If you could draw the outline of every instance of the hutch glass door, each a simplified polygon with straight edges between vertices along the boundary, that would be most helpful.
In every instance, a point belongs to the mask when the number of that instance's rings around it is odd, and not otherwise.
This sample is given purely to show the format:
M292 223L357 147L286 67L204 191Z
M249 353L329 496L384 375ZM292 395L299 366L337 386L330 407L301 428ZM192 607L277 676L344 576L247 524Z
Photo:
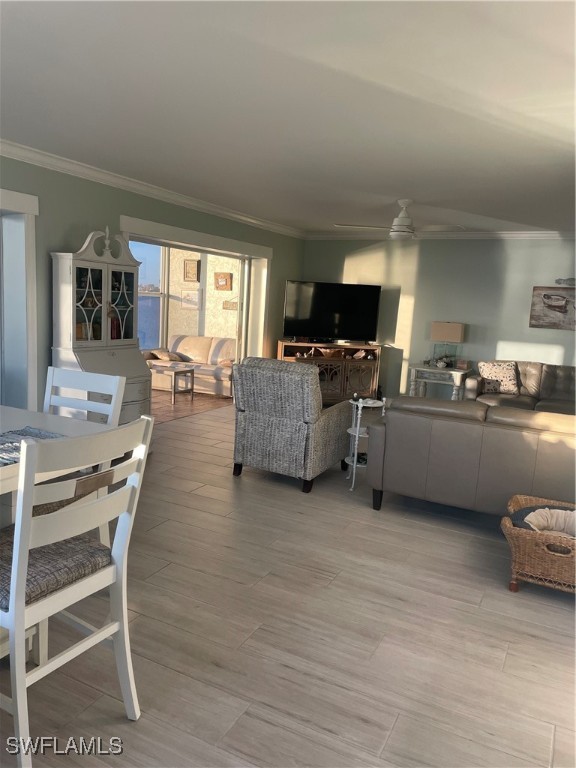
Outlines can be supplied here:
M103 269L99 268L83 266L76 266L75 325L75 340L79 342L102 341L103 315Z
M135 318L135 273L132 271L112 269L111 273L110 290L110 298L108 312L110 335L110 341L131 340L135 338L134 332L136 327Z

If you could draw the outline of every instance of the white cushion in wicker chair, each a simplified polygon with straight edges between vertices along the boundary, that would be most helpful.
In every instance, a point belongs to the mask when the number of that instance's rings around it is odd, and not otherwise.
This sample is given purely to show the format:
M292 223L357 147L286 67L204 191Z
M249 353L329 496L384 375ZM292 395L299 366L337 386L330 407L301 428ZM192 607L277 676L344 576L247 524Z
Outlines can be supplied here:
M111 564L111 549L87 533L76 537L30 550L26 586L25 604L34 602ZM14 524L0 530L0 610L7 611L9 607L12 558L14 534Z

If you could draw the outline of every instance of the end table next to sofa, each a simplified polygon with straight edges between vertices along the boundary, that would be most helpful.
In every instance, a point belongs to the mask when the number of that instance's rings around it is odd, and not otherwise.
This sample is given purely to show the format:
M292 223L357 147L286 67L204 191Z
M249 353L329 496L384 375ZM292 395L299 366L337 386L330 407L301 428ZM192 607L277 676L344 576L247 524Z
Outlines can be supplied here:
M472 373L472 369L461 370L454 368L439 368L422 364L418 365L411 365L409 371L409 396L426 396L427 383L442 384L446 384L452 386L452 391L451 400L455 401L463 399L464 389L464 382L467 376Z
M150 365L150 368L154 370L158 373L170 377L171 404L175 405L175 393L190 393L190 399L194 398L194 371L197 366L184 363L175 367L166 367ZM178 378L186 378L188 382L188 387L178 387ZM152 389L160 389L154 385L154 380L153 378Z

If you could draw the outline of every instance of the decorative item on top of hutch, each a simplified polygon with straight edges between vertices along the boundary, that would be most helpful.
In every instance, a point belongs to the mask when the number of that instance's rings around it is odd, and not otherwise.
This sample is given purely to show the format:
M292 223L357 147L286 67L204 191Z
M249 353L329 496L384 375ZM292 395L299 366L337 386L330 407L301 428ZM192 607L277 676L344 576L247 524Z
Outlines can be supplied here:
M53 265L53 318L54 334L52 352L52 365L61 367L127 377L120 418L121 425L150 412L150 372L139 350L137 331L138 262L131 253L127 241L120 235L115 235L112 249L108 226L105 231L94 231L87 238L81 249L74 253L52 253ZM100 414L92 414L94 420L100 420Z

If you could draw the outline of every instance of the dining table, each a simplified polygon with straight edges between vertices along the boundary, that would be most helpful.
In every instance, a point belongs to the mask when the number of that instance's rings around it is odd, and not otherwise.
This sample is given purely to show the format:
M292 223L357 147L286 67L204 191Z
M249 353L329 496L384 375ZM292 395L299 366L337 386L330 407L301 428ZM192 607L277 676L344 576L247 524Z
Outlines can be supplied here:
M32 430L39 430L63 437L74 437L94 434L111 429L109 425L98 422L73 418L59 415L0 405L0 439L7 432L17 431L28 427ZM6 465L0 462L0 494L9 493L18 489L19 462L15 461Z

